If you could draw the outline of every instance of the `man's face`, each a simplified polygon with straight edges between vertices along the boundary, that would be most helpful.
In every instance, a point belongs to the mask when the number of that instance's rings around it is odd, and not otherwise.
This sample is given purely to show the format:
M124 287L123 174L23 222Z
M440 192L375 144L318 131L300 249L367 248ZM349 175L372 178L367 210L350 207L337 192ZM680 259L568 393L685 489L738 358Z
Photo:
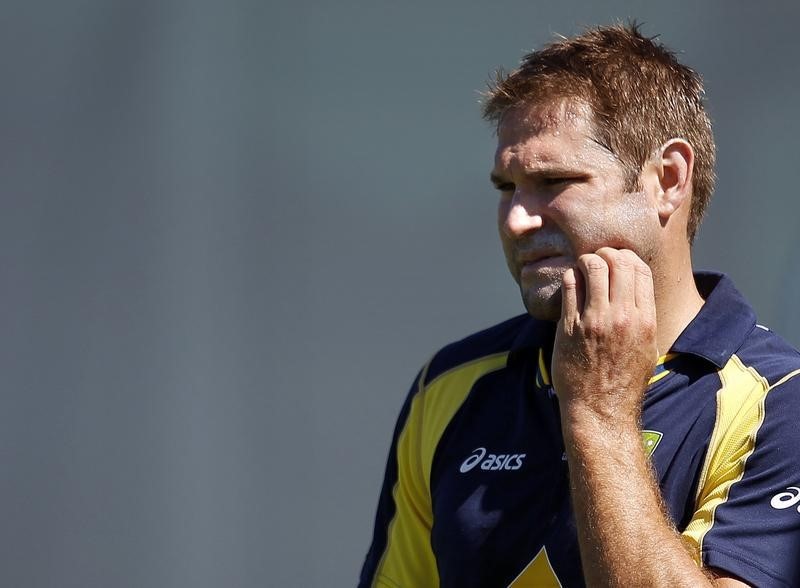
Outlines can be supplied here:
M575 263L577 257L605 246L631 249L650 265L658 253L659 221L654 199L645 192L627 193L624 168L610 151L595 141L588 106L567 102L563 104L516 107L505 114L500 125L492 180L500 192L498 215L499 232L508 266L520 289L526 309L534 317L547 320L558 320L561 310L561 280L564 271Z

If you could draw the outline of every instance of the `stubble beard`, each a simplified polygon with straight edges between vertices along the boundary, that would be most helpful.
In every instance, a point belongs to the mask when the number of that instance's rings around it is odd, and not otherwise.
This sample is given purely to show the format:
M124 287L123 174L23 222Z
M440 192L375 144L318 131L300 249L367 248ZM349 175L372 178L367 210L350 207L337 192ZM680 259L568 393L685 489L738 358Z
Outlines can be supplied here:
M562 296L561 287L564 268L549 268L542 272L542 276L537 276L536 280L529 283L524 283L520 280L520 291L524 306L529 314L536 319L557 322L561 317Z

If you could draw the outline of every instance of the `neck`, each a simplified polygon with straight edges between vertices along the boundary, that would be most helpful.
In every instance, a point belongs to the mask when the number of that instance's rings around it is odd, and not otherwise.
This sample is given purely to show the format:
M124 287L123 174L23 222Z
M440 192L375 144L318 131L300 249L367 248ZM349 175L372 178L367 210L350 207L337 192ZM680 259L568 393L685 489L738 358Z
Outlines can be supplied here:
M663 269L654 275L654 284L656 295L657 327L657 340L659 355L665 355L681 333L695 317L704 303L703 299L697 289L692 272L691 259L689 254L679 257L679 263L672 267Z

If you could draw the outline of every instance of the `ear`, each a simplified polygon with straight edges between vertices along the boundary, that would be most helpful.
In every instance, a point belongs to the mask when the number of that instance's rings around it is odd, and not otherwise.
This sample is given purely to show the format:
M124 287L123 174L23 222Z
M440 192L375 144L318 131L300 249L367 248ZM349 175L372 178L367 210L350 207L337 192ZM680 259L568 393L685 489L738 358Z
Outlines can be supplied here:
M664 223L684 204L688 205L691 193L694 158L694 152L692 147L685 139L675 138L665 143L656 153L653 159L658 180L657 207L659 216Z

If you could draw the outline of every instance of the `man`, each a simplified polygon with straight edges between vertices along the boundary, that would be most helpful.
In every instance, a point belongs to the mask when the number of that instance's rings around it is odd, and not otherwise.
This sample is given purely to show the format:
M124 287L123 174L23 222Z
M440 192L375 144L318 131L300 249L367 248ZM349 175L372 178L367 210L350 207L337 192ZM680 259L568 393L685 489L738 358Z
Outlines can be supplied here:
M497 123L498 143L491 179L499 192L499 229L509 269L519 285L527 313L443 348L420 372L402 409L392 444L371 546L361 576L361 586L410 587L435 586L800 586L800 428L793 423L800 406L800 354L756 322L753 311L724 275L691 273L691 244L713 189L714 144L699 76L633 26L596 28L526 56L519 69L498 79L485 102L484 116Z

